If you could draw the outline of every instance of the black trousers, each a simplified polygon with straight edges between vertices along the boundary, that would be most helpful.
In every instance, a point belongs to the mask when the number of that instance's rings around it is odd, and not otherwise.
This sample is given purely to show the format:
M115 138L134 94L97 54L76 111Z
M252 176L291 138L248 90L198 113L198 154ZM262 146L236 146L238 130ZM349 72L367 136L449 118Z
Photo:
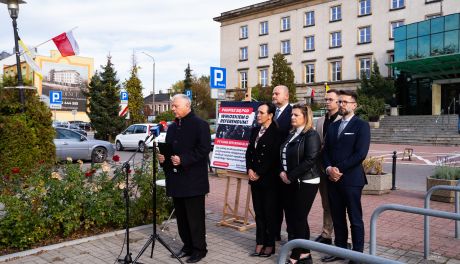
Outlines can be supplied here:
M310 233L308 221L308 216L317 193L318 192L319 184L312 184L300 182L301 183L296 182L283 186L283 193L281 194L283 198L283 204L285 209L285 213L288 235L288 240L299 239L310 239ZM299 259L301 254L310 252L310 250L301 248L296 248L292 250L290 258L295 259Z
M276 204L278 200L277 192L275 187L263 186L252 184L251 189L254 212L255 212L256 230L256 241L257 245L271 246L275 246L276 214Z
M363 216L361 202L361 196L363 187L347 186L343 186L329 181L328 184L331 213L334 227L335 239L335 245L343 248L347 248L348 231L347 224L346 215L348 212L348 217L350 221L352 242L354 251L363 252L364 246L364 237L365 233L364 229Z
M206 233L205 224L205 195L181 198L173 197L178 229L179 234L184 245L182 251L195 254L207 254L207 246L205 237Z

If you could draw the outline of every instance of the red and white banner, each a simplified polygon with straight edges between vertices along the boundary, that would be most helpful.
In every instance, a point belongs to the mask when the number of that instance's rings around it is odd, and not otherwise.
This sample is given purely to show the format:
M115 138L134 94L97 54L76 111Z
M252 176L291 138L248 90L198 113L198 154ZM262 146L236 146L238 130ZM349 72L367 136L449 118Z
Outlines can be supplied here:
M120 107L119 116L125 116L128 112L128 106L127 104L123 104L119 106L122 106Z
M72 31L68 31L70 32L65 32L53 38L52 39L62 56L63 57L77 55L79 54L79 47L73 35Z

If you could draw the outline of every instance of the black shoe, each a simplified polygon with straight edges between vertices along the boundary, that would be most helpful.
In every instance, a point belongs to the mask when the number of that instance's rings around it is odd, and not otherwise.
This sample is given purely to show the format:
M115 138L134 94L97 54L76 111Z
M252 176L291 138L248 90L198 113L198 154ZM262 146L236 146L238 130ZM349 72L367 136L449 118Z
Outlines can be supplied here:
M323 262L333 262L339 260L344 260L344 258L333 256L324 256L326 257L322 257L321 260Z
M267 252L267 249L264 247L261 251L259 255L259 257L262 257L267 258L274 254L275 254L275 247L273 246L270 252Z
M314 240L317 242L319 242L325 244L331 245L332 243L332 239L330 238L326 238L320 235L321 236L319 236Z
M190 256L193 254L189 252L185 252L181 250L182 251L180 251L174 254L179 258L183 258L189 256ZM171 253L171 258L176 258L173 253L172 255Z
M309 257L301 258L299 259L296 264L311 264L313 263L311 255L307 256Z
M198 262L206 256L206 253L202 254L204 253L198 253L196 254L192 254L192 256L185 261L188 263L194 263Z
M263 246L258 253L256 249L255 248L254 252L249 254L249 256L253 257L257 257L260 256L260 255L264 250Z

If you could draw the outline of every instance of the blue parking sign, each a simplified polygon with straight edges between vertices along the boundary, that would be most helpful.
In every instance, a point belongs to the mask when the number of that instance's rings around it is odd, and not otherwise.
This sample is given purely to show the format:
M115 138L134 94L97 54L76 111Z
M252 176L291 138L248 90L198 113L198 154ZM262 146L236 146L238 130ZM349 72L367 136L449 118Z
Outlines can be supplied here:
M122 92L124 91L120 92L120 100L123 101L128 101L128 92Z
M189 97L191 101L192 99L192 90L188 89L187 89L185 90L184 91L185 95Z
M62 104L62 91L51 91L49 92L50 104Z
M210 87L212 88L225 89L226 87L226 70L225 68L215 67L211 67L210 70Z

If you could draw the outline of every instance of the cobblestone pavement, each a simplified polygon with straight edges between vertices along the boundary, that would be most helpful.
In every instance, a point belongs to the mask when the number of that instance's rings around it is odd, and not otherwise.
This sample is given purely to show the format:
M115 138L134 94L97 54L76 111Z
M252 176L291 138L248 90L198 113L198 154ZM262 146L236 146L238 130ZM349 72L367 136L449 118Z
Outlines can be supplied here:
M460 264L460 240L456 240L454 236L454 221L450 220L431 218L431 255L428 261L423 259L423 217L399 212L384 212L379 218L377 228L377 255L383 257L407 263L455 263ZM255 241L255 230L251 229L245 232L241 232L230 228L215 225L221 218L225 184L227 180L210 175L211 191L206 200L207 212L207 239L209 254L199 263L275 263L278 255L274 255L269 258L259 258L249 257L248 253L253 250ZM125 234L122 230L117 232L51 246L39 249L32 256L30 251L0 257L0 262L32 264L47 263L114 263L118 256L125 257L126 251L121 252ZM366 241L369 241L369 224L371 213L381 204L396 203L413 206L423 207L424 192L398 190L389 194L381 196L364 195L362 199L366 236ZM130 233L130 249L134 258L152 233L152 226L143 226L132 229ZM150 258L150 246L140 258L141 263L178 263L161 244L157 242L154 247L153 258ZM319 194L316 199L309 217L309 222L313 239L320 233L322 222L322 212ZM182 246L173 221L164 232L159 232L160 236L176 251ZM431 208L441 210L453 212L454 208L453 204L431 202ZM320 263L321 253L313 252L314 262ZM240 207L244 205L244 196L240 201ZM246 184L243 184L242 193L246 191ZM231 185L233 194L236 183ZM281 246L277 244L277 254ZM368 243L364 251L368 253ZM230 202L235 198L230 195ZM283 240L287 234L283 232Z

